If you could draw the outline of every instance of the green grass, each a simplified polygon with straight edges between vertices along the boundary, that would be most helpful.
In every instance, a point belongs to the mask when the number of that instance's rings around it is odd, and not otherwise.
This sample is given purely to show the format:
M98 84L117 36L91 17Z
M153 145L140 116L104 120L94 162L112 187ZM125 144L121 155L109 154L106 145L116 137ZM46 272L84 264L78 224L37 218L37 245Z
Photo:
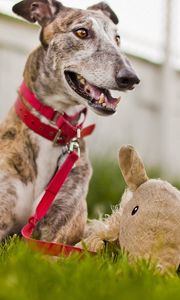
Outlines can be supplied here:
M30 249L24 242L15 237L0 246L0 300L12 300L64 299L62 300L77 299L87 300L96 299L123 299L127 300L136 299L145 299L149 300L158 299L171 299L175 300L180 298L180 279L176 274L168 275L160 275L151 267L146 262L139 262L135 267L129 266L125 256L119 254L116 258L112 259L107 253L93 257L87 255L80 259L78 255L67 258L60 257L57 261ZM102 208L105 213L110 212L110 205L117 204L124 189L124 183L117 165L110 162L102 162L94 162L94 175L91 184L88 200L90 215L94 217L97 213L98 207ZM157 177L160 175L156 172Z
M76 255L68 258L60 258L56 261L42 255L28 248L24 242L15 238L7 243L0 250L0 259L1 263L0 272L0 299L4 300L9 299L23 300L30 299L36 300L41 299L63 299L67 300L72 299L84 299L88 300L95 299L152 299L179 299L180 291L180 280L177 275L169 276L163 276L156 273L153 269L149 269L147 264L143 262L139 263L135 268L129 266L125 257L120 256L115 260L109 258L107 254L95 257L86 256L80 260Z

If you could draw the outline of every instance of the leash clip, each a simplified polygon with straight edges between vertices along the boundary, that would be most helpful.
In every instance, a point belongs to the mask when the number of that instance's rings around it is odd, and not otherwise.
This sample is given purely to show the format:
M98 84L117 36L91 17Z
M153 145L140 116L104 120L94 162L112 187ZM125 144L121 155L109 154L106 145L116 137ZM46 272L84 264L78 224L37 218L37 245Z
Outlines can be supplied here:
M71 152L76 151L79 157L80 157L80 148L79 143L77 139L72 139L69 145L69 152Z
M76 138L75 138L70 141L69 148L69 152L70 152L77 151L75 152L79 155L77 156L80 157L80 151L79 140L81 137L81 129L79 128L78 127L77 132Z

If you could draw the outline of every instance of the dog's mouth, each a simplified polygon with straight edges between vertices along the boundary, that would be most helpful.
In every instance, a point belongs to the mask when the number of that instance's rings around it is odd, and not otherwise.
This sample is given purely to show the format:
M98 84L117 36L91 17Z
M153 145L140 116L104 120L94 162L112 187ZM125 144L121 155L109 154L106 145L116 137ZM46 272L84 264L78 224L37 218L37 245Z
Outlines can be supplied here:
M113 98L109 90L97 87L97 86L91 84L82 76L76 73L68 71L65 71L65 77L69 85L75 92L88 101L88 105L99 114L106 115L110 115L116 112L116 110L117 106L120 101L121 97L117 98Z

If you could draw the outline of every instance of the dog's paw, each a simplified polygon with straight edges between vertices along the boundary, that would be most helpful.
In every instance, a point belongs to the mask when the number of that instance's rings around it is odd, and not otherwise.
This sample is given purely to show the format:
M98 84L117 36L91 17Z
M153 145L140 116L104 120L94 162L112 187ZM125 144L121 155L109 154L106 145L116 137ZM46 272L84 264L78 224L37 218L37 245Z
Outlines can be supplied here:
M94 252L99 252L103 250L105 246L105 245L104 241L97 236L92 235L87 238L81 241L77 244L76 243L76 247L80 247L79 248Z

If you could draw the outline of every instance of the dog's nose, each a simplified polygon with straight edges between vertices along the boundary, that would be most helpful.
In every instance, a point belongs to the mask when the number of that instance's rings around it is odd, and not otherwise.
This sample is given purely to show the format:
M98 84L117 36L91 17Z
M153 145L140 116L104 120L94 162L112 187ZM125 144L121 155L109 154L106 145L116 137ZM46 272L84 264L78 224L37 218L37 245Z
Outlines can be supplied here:
M132 70L125 68L124 68L120 70L117 75L116 80L117 83L119 88L126 89L133 89L133 88L135 84L139 84L140 81L136 74Z

